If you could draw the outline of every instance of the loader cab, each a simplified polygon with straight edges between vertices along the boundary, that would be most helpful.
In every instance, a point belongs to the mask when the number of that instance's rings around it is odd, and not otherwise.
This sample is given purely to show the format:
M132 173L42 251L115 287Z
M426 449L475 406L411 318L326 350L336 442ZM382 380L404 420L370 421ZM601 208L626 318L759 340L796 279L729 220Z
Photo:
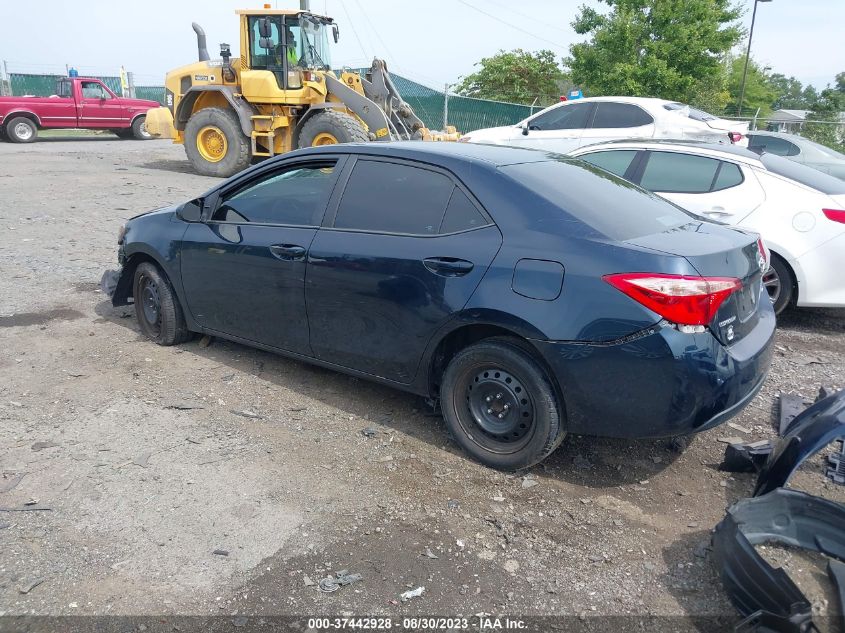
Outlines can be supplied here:
M331 19L304 12L266 10L262 12L245 11L241 13L242 27L242 65L244 70L270 72L274 76L277 88L281 90L300 90L303 86L303 81L308 79L307 71L326 71L331 69L329 42L330 32L337 40L337 30Z

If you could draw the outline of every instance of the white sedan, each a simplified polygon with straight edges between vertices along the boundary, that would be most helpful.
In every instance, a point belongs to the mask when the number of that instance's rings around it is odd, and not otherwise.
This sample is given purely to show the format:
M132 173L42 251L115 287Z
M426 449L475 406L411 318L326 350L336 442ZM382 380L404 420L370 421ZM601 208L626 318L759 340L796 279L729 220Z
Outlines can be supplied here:
M845 184L842 180L773 154L757 155L745 149L714 144L664 141L620 141L583 147L569 154L639 185L698 215L760 233L771 254L771 267L763 279L777 312L790 305L821 307L845 307Z
M687 139L746 146L748 142L745 137L749 124L719 118L681 103L654 98L628 97L593 97L558 103L543 110L514 125L476 130L461 137L460 141L467 142L508 145L566 153L584 145L616 139L664 138Z

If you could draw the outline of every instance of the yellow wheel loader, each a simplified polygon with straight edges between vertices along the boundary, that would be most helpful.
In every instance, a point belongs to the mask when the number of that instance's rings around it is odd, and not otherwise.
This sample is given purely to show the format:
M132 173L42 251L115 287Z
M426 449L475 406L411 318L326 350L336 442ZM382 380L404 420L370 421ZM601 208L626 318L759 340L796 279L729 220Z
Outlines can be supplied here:
M225 178L247 167L254 157L267 157L304 147L337 143L398 140L458 140L454 127L433 135L400 96L382 60L376 59L364 77L346 70L337 77L330 67L329 38L338 41L339 31L332 18L301 10L237 10L240 20L240 57L233 58L228 44L221 44L221 60L210 60L204 30L194 22L193 28L197 36L199 61L168 72L165 82L165 106L148 111L145 124L149 133L184 144L187 155L197 173Z

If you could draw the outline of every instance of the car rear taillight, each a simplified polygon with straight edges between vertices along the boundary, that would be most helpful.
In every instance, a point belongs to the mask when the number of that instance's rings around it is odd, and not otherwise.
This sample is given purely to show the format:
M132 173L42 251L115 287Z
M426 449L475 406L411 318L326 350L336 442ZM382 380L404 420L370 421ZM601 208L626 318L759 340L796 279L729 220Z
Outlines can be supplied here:
M833 221L841 223L845 223L845 210L830 209L822 209L824 215L829 219Z
M733 293L743 287L739 279L726 277L699 277L653 273L619 273L603 276L603 280L669 321L681 325L705 325L711 322L722 303Z
M737 143L740 141L744 138L742 134L737 132L729 132L728 135L732 143Z

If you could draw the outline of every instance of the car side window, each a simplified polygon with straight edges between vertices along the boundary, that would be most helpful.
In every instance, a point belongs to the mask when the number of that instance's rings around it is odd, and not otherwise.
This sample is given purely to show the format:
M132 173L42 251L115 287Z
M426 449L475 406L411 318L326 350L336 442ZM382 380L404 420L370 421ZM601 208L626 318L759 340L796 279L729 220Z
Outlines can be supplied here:
M586 128L589 115L592 109L592 103L573 103L557 107L532 119L529 123L529 130L548 130L575 129L581 129Z
M722 162L712 186L712 191L717 191L727 189L741 184L744 180L743 175L739 167L735 164L722 161Z
M82 82L82 94L83 98L98 99L110 99L111 97L109 93L102 87L102 85L96 82Z
M454 187L452 180L444 174L427 169L404 164L359 159L353 169L338 206L334 227L366 231L421 235L437 235Z
M639 185L648 190L658 192L691 193L702 193L709 192L718 168L720 160L675 152L666 152L654 151L650 153Z
M595 152L579 156L578 158L621 177L625 177L624 176L637 154L637 150L614 150L610 151Z
M640 107L630 104L611 102L598 102L595 116L592 124L592 128L629 128L642 126L651 124L654 122L652 117Z
M440 227L440 234L453 233L468 230L488 225L489 222L468 197L460 188L455 187L453 191Z
M318 226L322 219L326 202L334 182L334 162L293 166L266 174L229 193L223 195L221 202L211 218L211 222L225 222L309 226Z
M799 154L800 150L798 146L784 139L769 136L757 135L749 135L749 149L757 153L770 153L782 156L794 156Z

